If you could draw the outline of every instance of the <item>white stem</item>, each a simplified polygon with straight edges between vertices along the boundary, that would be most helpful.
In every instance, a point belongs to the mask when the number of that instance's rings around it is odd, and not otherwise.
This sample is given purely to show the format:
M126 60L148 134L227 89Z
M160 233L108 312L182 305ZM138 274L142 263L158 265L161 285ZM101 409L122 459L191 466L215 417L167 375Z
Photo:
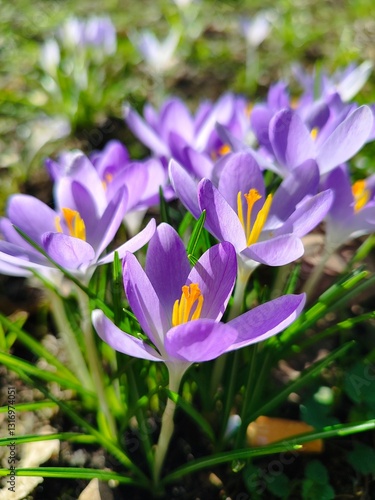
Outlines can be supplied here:
M158 485L164 461L174 429L174 423L173 421L176 405L169 397L162 417L160 435L156 446L154 468L154 482L155 486ZM178 371L169 368L169 389L174 392L178 393L182 377L187 367L184 367L182 371Z
M335 251L331 249L326 246L322 255L320 262L317 264L307 280L302 290L302 291L306 293L308 301L311 297L311 293L315 290L314 289L324 271L325 266L328 260Z

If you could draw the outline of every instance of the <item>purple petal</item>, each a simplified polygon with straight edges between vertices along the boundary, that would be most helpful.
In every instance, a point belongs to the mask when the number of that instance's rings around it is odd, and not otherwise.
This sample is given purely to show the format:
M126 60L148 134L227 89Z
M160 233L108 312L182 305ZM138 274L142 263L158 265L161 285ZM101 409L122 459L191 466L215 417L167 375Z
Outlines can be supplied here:
M298 295L286 295L261 305L253 309L230 321L228 325L237 330L238 336L236 340L228 351L234 350L266 339L278 333L284 329L298 317L304 307L305 301L305 293Z
M324 184L325 188L331 189L334 194L334 202L333 202L329 212L329 217L341 222L346 220L353 215L354 207L354 200L350 181L350 177L346 170L342 167L339 167L330 172Z
M298 203L308 195L315 195L318 191L320 176L318 166L314 160L308 160L291 171L290 175L281 183L273 198L269 216L267 220L266 227L272 227L272 219L284 221L293 213Z
M173 308L175 301L180 299L183 285L185 284L190 271L190 266L184 245L177 233L170 225L163 223L158 226L155 233L151 239L148 246L146 262L146 273L157 295L163 306L167 316L171 317Z
M243 250L246 246L246 240L244 231L237 214L233 210L218 190L213 186L212 182L207 179L203 179L198 186L198 200L201 210L206 210L206 226L211 233L220 241L229 241L234 245L237 251Z
M267 106L263 105L255 105L250 116L251 125L255 135L260 145L264 146L267 150L271 152L273 151L269 137L269 125L271 120L273 116L273 112Z
M169 164L169 175L174 189L178 197L184 205L193 215L197 220L202 212L198 204L197 189L198 189L197 184L181 165L179 165L176 161L172 159Z
M43 247L53 260L63 267L67 269L79 270L81 266L88 267L95 258L95 253L93 248L86 242L80 239L76 238L60 233L55 233L47 232L42 236L43 243Z
M97 213L97 207L95 202L90 192L81 184L75 181L73 181L71 185L71 189L72 197L74 201L74 206L82 218L85 224L86 232L86 240L91 242L97 229L97 226L99 222L99 213Z
M162 156L169 156L169 151L166 145L159 138L158 134L129 106L125 106L125 120L127 124L134 134L140 140L148 147L157 155Z
M196 178L200 180L205 177L210 179L212 175L213 166L213 162L203 153L201 153L190 147L187 147L185 152L187 157L187 164L190 170Z
M163 108L160 115L160 123L162 123L162 131L164 140L170 143L170 133L173 132L181 137L185 139L186 143L192 144L194 137L194 127L193 120L185 104L180 99L172 98L166 104Z
M268 240L256 243L247 248L241 252L241 256L251 259L257 262L271 266L281 266L287 264L296 260L302 256L304 252L304 248L301 240L293 235L281 235Z
M237 263L236 254L233 246L227 242L213 246L202 255L191 271L187 280L187 284L197 283L204 298L203 306L200 317L216 320L220 319L224 313L235 283L237 272Z
M94 310L92 313L92 322L100 338L115 350L133 357L154 361L163 361L162 357L151 347L149 346L143 341L132 336L121 330L108 319L101 310Z
M317 161L319 165L321 174L326 173L349 159L357 153L366 141L371 131L373 123L373 116L369 107L362 106L353 112L338 126L321 146L317 157Z
M237 196L240 191L242 192L242 198L244 203L244 195L248 193L251 189L256 189L263 198L255 203L252 218L253 223L260 208L264 205L265 188L262 173L257 163L251 154L247 152L239 152L228 155L228 159L224 164L220 175L218 189L228 203L235 212L237 211Z
M42 234L49 231L56 232L55 220L57 216L56 212L38 199L28 195L17 194L10 197L7 211L10 222L25 232L34 242L40 244Z
M125 167L130 161L128 152L125 146L119 141L115 140L111 140L106 144L105 148L101 152L94 155L95 161L91 155L90 158L92 162L93 162L100 178L103 179L107 173L114 174Z
M103 215L97 225L96 230L92 237L91 244L95 250L97 258L99 257L113 239L118 229L121 224L125 214L127 205L127 191L124 186L111 201L108 205Z
M156 227L155 219L152 219L143 230L138 233L132 238L119 247L102 258L98 261L98 265L106 264L113 261L115 252L117 252L121 260L124 256L126 252L133 253L138 250L142 247L149 242L155 231Z
M143 197L148 180L148 172L146 164L142 162L132 162L125 166L114 178L107 186L107 195L108 199L112 199L120 189L124 186L126 187L127 195L127 206L126 210L127 212L133 209L140 201Z
M186 362L199 362L208 361L216 358L226 351L235 341L238 335L236 330L225 324L203 319L201 320L194 320L175 327L167 332L165 340L165 349L169 356L178 360Z
M295 212L291 215L283 226L278 229L275 233L276 236L283 234L291 233L295 236L300 237L304 236L317 226L324 218L330 209L334 197L332 190L326 190L300 203Z
M164 341L164 333L170 328L171 322L171 318L167 317L162 305L148 277L137 260L135 256L127 252L123 262L123 270L124 286L128 301L143 330L160 351L162 353Z
M309 131L297 113L289 109L284 109L277 113L270 122L270 139L274 153L278 161L282 165L292 169L309 159L314 159L316 155L314 142L310 135Z

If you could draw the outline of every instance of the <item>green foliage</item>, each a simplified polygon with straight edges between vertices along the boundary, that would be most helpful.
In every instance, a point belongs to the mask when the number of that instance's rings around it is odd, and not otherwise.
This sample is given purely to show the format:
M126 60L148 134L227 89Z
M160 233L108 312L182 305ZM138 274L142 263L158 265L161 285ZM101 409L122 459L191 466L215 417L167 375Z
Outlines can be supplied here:
M355 442L353 450L347 453L347 460L358 473L364 475L375 474L375 450L369 446L359 442Z

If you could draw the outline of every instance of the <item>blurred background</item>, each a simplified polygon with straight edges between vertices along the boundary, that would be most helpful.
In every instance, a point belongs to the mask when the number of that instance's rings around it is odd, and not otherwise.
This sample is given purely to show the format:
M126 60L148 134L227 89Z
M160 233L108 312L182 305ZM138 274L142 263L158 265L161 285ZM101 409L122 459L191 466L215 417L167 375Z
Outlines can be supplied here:
M265 0L233 0L219 1L197 0L128 1L124 0L34 0L17 0L0 3L0 178L1 184L0 211L3 212L7 195L17 191L27 191L42 198L46 173L42 167L44 158L65 149L78 148L88 151L102 148L109 139L117 138L125 142L133 157L142 157L146 152L127 129L123 119L123 107L126 102L141 111L146 100L158 107L166 95L175 95L184 99L193 110L201 99L217 99L219 95L228 90L246 95L250 103L264 99L270 84L284 79L298 96L299 88L294 77L298 65L316 73L323 69L331 73L351 62L375 61L375 8L372 0L343 1L283 0L277 3ZM374 101L374 78L372 75L356 100L368 103Z

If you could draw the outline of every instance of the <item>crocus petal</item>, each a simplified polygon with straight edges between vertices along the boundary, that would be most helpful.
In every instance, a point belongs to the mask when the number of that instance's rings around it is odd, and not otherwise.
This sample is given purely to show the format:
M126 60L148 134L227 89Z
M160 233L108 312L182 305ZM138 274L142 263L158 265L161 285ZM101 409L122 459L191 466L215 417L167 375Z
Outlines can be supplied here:
M53 233L49 232L42 235L43 247L53 260L68 270L79 270L81 266L86 268L91 264L95 257L95 252L91 245L84 241L61 233Z
M226 350L230 351L264 340L280 332L295 320L301 312L305 303L305 294L298 295L286 295L273 300L259 306L226 323L237 331L238 336L235 342Z
M90 241L91 245L95 248L97 258L100 256L114 237L122 221L125 214L127 203L127 190L124 186L111 201L108 205L102 217L97 225L97 228Z
M125 106L124 112L125 116L125 120L127 124L134 134L139 139L157 155L162 156L169 156L169 151L166 145L160 140L158 135L152 129L130 106Z
M276 221L286 221L294 211L299 202L309 195L315 195L318 191L320 175L318 166L314 160L307 160L306 162L292 170L291 174L283 181L275 193L265 227L267 229L273 227Z
M287 264L296 260L302 256L304 252L304 248L301 240L293 235L280 235L282 236L275 237L269 240L256 243L247 248L241 252L241 256L251 259L257 262L271 266L281 266Z
M184 244L174 229L168 224L162 223L158 227L155 233L151 239L148 246L146 262L146 273L168 316L172 317L172 312L175 301L180 299L182 288L185 283L190 271L190 267Z
M296 210L288 219L285 224L276 231L275 232L275 236L291 233L295 236L300 237L304 236L317 226L324 218L330 209L334 196L332 190L326 190L300 203Z
M291 169L301 164L308 159L314 159L316 155L314 143L309 131L297 113L289 109L284 109L277 113L271 120L269 134L274 153L279 163Z
M373 123L373 116L369 107L365 106L361 106L353 112L341 123L337 127L321 146L318 153L317 160L321 174L326 173L349 159L356 154L366 141L371 131Z
M197 189L197 184L191 176L187 173L185 169L174 160L172 159L169 164L169 175L174 189L178 197L184 205L193 215L197 220L202 212L198 204Z
M269 137L269 125L273 115L273 113L268 106L262 105L256 105L252 111L250 117L251 125L255 135L259 143L263 146L269 151L273 151L272 148Z
M178 360L186 362L199 362L208 361L216 358L228 349L235 341L238 335L235 329L223 323L216 323L214 320L194 320L175 327L168 331L165 338L165 349L169 356Z
M17 194L10 197L7 211L10 222L25 232L33 241L40 244L42 234L49 231L56 231L55 221L57 214L49 207L38 199L28 195Z
M108 199L113 198L123 185L126 187L127 195L127 205L126 210L127 212L131 210L139 203L143 196L148 180L148 171L144 162L132 162L125 166L121 171L117 173L112 181L107 185L107 195Z
M99 215L100 215L97 211L97 207L96 203L93 198L91 193L87 190L85 186L81 184L74 180L71 184L71 191L74 202L73 208L74 206L82 218L85 224L86 232L86 240L91 241L94 236L99 220ZM70 209L71 207L69 204L68 206Z
M113 261L115 252L117 252L121 260L124 256L126 252L133 253L138 250L142 247L149 242L155 231L156 227L155 219L152 219L143 230L138 233L132 238L119 247L102 258L98 261L98 265L106 264Z
M142 328L161 353L163 353L164 333L170 328L171 318L167 317L162 305L148 277L133 254L127 252L124 258L123 265L123 275L125 292L129 303Z
M153 348L149 346L143 341L132 336L121 330L108 319L101 310L94 310L92 313L92 322L100 338L115 350L133 357L154 361L163 361L160 355Z
M200 180L205 177L210 179L212 175L213 166L213 162L203 153L201 153L190 147L187 147L185 151L188 161L188 165L189 169L196 178Z
M225 199L221 194L208 179L203 179L198 186L198 200L201 210L206 210L206 226L211 233L220 241L229 241L234 245L237 251L243 250L246 246L246 240L244 230L237 215L233 210Z
M202 255L191 271L187 280L187 284L197 283L204 298L201 314L201 318L207 318L219 321L224 313L235 283L237 272L237 263L235 249L229 242L224 243L213 246Z
M256 189L259 193L263 200L256 202L254 206L253 222L258 212L259 208L263 206L265 193L265 188L262 173L257 163L249 152L237 152L239 153L230 154L221 171L218 188L220 192L235 212L237 209L237 197L240 190L244 196L252 189Z
M166 104L161 111L160 117L160 121L163 125L164 140L169 141L170 133L173 132L186 140L187 143L192 144L194 136L194 126L192 118L185 104L179 98L171 98Z

